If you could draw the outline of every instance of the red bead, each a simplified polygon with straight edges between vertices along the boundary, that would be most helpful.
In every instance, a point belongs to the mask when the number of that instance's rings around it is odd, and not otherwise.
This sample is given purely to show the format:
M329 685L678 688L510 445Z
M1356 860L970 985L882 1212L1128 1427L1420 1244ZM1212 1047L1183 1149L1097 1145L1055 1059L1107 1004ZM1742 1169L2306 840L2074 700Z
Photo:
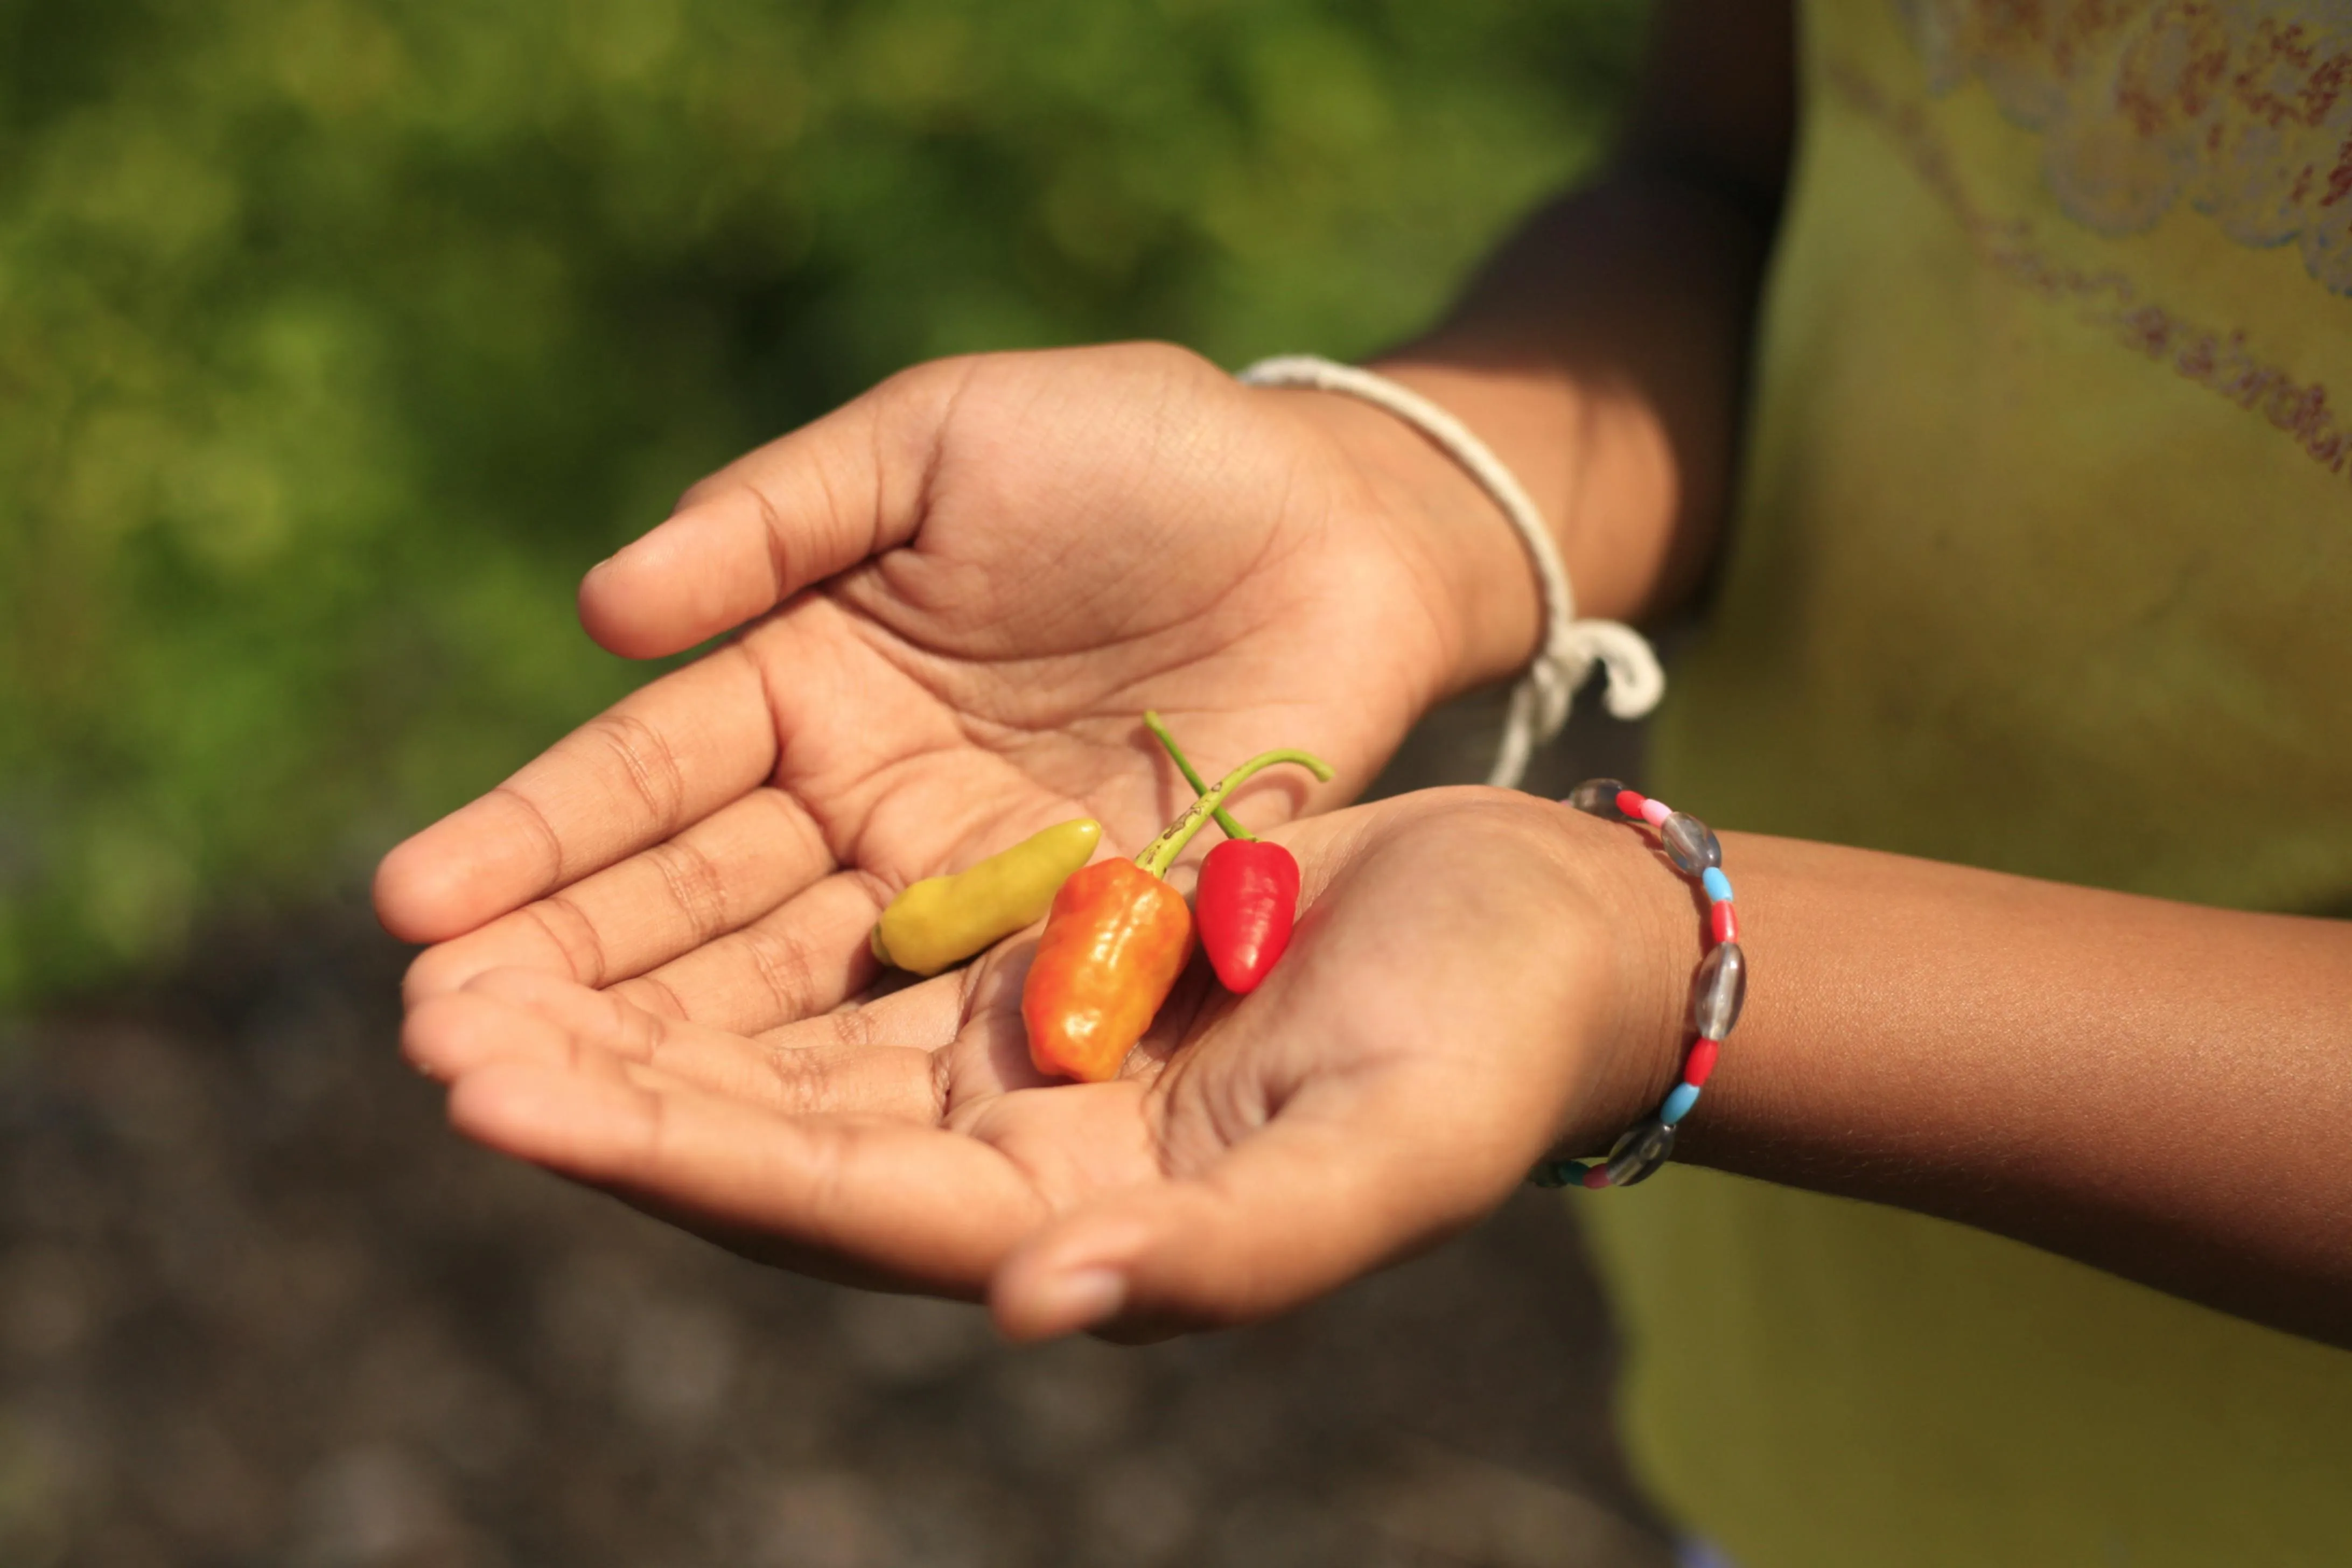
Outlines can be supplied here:
M1643 819L1643 808L1646 803L1646 797L1639 792L1630 789L1620 792L1616 798L1618 810L1630 819L1639 821Z
M1716 1067L1720 1050L1720 1041L1702 1037L1695 1042L1687 1055L1682 1080L1695 1088L1703 1088Z
M1580 1184L1585 1189L1595 1190L1604 1189L1610 1184L1605 1165L1596 1164L1588 1170Z
M1718 944L1738 941L1738 926L1734 904L1729 901L1718 901L1711 905L1709 914L1710 930L1714 942Z

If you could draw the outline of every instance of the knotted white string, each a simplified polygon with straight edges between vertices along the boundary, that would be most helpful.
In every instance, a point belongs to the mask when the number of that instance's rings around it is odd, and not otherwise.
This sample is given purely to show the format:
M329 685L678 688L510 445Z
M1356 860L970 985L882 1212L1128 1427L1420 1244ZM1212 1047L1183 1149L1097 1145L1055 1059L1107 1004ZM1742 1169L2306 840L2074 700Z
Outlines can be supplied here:
M1513 689L1501 745L1487 783L1506 789L1519 784L1535 747L1554 739L1567 721L1574 695L1598 661L1608 674L1604 704L1612 716L1623 720L1639 719L1653 710L1664 690L1664 676L1652 647L1637 630L1616 621L1576 618L1570 580L1538 510L1513 475L1475 435L1441 406L1378 374L1310 355L1286 355L1260 361L1240 373L1242 382L1260 387L1310 388L1349 395L1381 407L1420 431L1459 464L1497 505L1518 535L1535 567L1545 615L1545 636L1528 670Z

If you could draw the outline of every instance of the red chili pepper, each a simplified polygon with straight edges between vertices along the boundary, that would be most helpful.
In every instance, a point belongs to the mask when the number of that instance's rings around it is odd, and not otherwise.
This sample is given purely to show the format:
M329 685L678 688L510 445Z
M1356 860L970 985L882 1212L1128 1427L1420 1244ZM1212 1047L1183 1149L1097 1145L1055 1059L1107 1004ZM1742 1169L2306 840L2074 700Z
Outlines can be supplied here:
M1297 859L1283 847L1258 840L1219 805L1213 814L1229 838L1211 851L1202 867L1195 900L1200 941L1223 984L1234 994L1246 994L1260 984L1287 947L1294 924L1301 878ZM1202 780L1158 716L1148 712L1144 720L1185 778L1199 792L1206 793Z
M1191 954L1193 920L1183 900L1161 879L1170 865L1232 789L1264 767L1288 761L1307 767L1321 780L1332 776L1328 766L1304 752L1284 749L1251 759L1201 795L1133 863L1108 862L1081 869L1056 894L1024 984L1022 1007L1033 1062L1041 1072L1096 1082L1110 1079L1155 1017Z
M1287 947L1293 930L1301 880L1300 867L1286 847L1261 840L1229 839L1213 848L1202 866L1196 895L1200 941L1222 983L1233 994L1246 994L1260 984Z

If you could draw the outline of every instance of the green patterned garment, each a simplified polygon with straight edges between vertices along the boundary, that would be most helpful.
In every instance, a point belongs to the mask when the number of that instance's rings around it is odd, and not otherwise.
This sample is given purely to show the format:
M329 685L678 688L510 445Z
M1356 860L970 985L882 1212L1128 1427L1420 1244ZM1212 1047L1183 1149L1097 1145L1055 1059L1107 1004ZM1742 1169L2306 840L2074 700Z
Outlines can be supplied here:
M2218 905L2325 914L2352 912L2352 7L2340 3L1817 0L1803 6L1804 137L1763 330L1743 502L1708 630L1677 672L1656 735L1656 792L1717 826L1827 840ZM2352 1564L2352 1355L2244 1323L2016 1244L1938 1220L1674 1166L1641 1189L1580 1199L1631 1342L1628 1442L1660 1495L1746 1568Z

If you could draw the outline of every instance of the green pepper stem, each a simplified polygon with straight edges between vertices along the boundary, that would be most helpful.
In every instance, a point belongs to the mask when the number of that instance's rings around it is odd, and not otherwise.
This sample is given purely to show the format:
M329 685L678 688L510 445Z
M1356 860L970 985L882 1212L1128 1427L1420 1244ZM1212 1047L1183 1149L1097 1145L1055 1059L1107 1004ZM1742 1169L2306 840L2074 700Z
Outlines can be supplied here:
M1156 711L1146 710L1142 720L1162 746L1181 774L1198 795L1204 795L1208 787ZM1234 819L1223 806L1218 806L1213 814L1216 822L1228 837L1244 841L1254 841L1255 837Z
M1298 749L1283 749L1265 752L1244 763L1205 791L1137 858L1137 865L1155 877L1164 877L1172 862L1234 787L1266 767L1288 762L1307 768L1319 781L1328 782L1334 771L1318 758Z

